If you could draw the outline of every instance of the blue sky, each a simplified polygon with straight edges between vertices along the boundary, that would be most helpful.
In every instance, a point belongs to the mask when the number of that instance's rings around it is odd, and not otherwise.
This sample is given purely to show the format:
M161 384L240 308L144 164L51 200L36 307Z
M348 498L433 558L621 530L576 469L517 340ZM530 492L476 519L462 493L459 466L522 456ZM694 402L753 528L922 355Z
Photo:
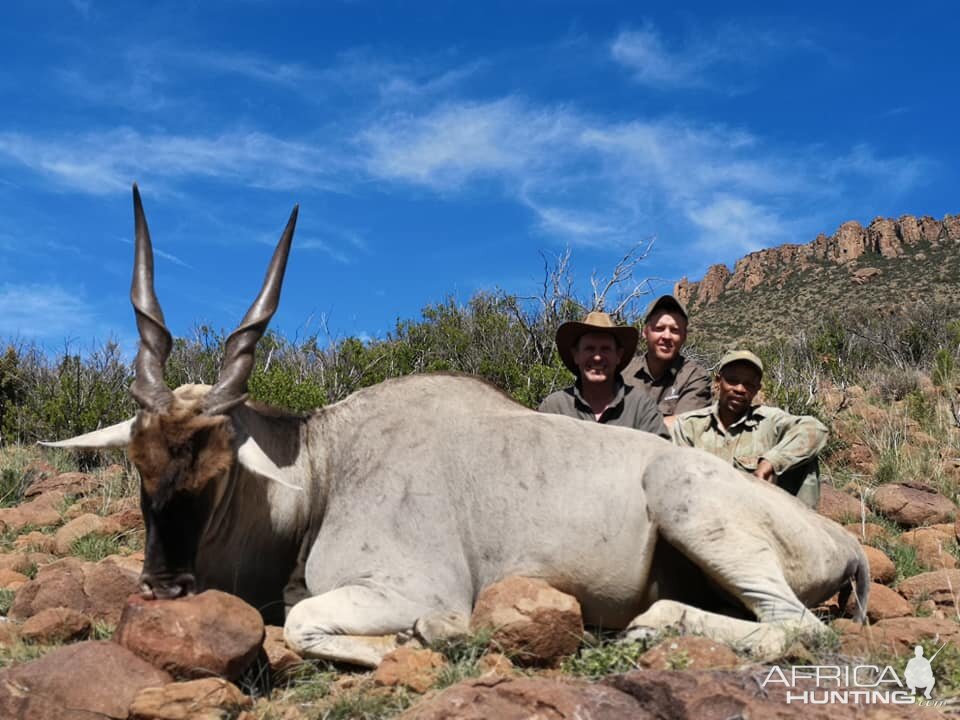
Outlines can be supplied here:
M960 10L951 2L854 3L418 2L118 2L39 0L5 3L0 49L0 337L82 350L111 337L130 349L135 330L128 298L132 243L131 182L140 184L157 254L157 290L173 334L184 335L199 321L232 330L257 291L273 246L295 202L302 208L276 328L291 338L325 329L333 337L377 337L450 294L466 301L476 290L498 288L532 295L542 281L544 260L570 248L582 293L591 271L608 272L627 248L650 237L657 240L637 274L660 279L663 291L682 275L698 280L709 265L784 242L806 242L850 219L960 212L956 30Z

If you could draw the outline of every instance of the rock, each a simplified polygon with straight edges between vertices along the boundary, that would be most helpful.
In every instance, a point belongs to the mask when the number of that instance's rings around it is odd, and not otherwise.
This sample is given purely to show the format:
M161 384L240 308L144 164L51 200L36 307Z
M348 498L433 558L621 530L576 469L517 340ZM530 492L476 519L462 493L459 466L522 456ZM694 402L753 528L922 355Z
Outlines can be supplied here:
M501 651L526 664L550 664L576 651L583 635L583 627L580 606L576 599L554 589L543 580L519 577L509 577L484 589L479 595L470 622L470 628L473 634L485 629L494 631L491 641Z
M4 569L0 569L0 589L15 590L28 582L29 578L21 573L13 570Z
M910 616L914 613L914 608L905 598L892 589L878 583L871 583L867 614L868 620L874 623L885 619ZM856 612L856 597L852 593L845 608L846 613L852 617Z
M494 675L459 683L420 703L398 717L402 720L540 720L579 720L589 718L608 720L652 720L654 716L642 710L636 700L612 687L575 680L560 680L537 678L505 678Z
M683 636L664 640L640 656L639 663L642 667L659 670L734 668L741 664L737 655L726 645L698 636Z
M53 491L61 493L66 497L74 497L88 494L100 486L99 481L90 474L78 472L69 472L37 478L27 487L24 493L25 499L33 498Z
M103 518L98 515L87 513L67 522L54 534L54 552L59 555L65 555L71 552L73 543L83 537L90 534L101 535L110 535L109 531L104 528L105 522Z
M822 515L840 523L849 523L861 518L861 504L859 500L824 483L821 487L821 492L817 510Z
M902 525L910 527L953 521L956 515L957 508L951 501L931 488L920 484L889 484L878 488L871 499L877 511Z
M939 605L946 605L955 609L960 593L960 570L954 569L937 570L920 574L903 580L898 587L898 591L908 600L915 602L927 599L932 600Z
M18 536L14 542L14 548L20 551L27 552L39 552L49 554L55 553L55 540L53 535L37 531L32 531Z
M302 662L302 658L287 646L284 640L282 627L270 625L265 627L265 635L263 646L272 675L278 675L292 668L299 666Z
M880 550L871 546L861 546L867 558L870 568L871 580L876 583L888 584L893 581L896 576L896 567L890 558Z
M22 573L27 576L34 575L38 568L46 565L56 560L56 557L48 553L24 551L19 551L11 553L5 554L0 554L0 569L7 569Z
M65 558L40 568L36 578L19 589L9 613L11 619L24 620L47 608L68 607L82 613L94 620L99 620L114 625L118 622L125 602L129 595L138 591L137 575L127 571L109 559L97 563L83 562L74 558Z
M957 568L957 561L945 546L955 543L951 525L946 525L951 531L945 532L941 529L945 526L939 526L925 527L902 533L898 539L902 542L915 548L917 558L921 565L934 570Z
M43 494L28 502L9 508L0 508L0 528L4 528L8 531L19 532L27 526L44 527L60 524L61 518L61 509L64 505L65 497L62 492L52 491Z
M493 677L462 682L415 706L399 717L408 720L534 720L568 720L593 718L609 720L726 720L733 718L774 718L778 720L858 720L867 716L861 706L833 703L826 705L787 703L787 694L817 689L811 678L799 686L786 686L779 682L763 683L771 670L764 667L739 671L685 671L645 670L609 677L593 685L577 680L536 678L508 679ZM938 709L890 705L868 716L882 720L930 719L940 717Z
M848 620L838 620L833 623L834 630L840 633L841 650L844 654L862 657L885 652L900 656L912 655L915 647L921 640L930 639L940 643L947 641L955 645L960 639L960 625L951 620L931 617L901 617L881 620L874 624L865 626Z
M159 687L147 688L139 692L129 708L129 720L221 720L228 717L235 717L239 711L252 707L252 701L230 682L219 678L206 678L184 682L175 682Z
M871 544L880 540L885 540L889 538L890 534L887 528L882 525L875 523L861 523L857 522L848 524L844 526L848 531L855 535L862 544Z
M492 675L506 676L511 674L514 668L513 664L508 657L500 653L487 653L480 658L477 662L477 667L478 671L481 676Z
M55 644L69 642L87 637L91 629L91 623L89 618L77 611L69 608L50 608L41 611L26 620L20 628L20 636L27 641L44 644Z
M383 686L405 686L418 693L424 693L436 683L440 672L447 664L444 656L431 650L401 647L385 656L373 675L374 683Z
M0 674L0 717L21 720L125 720L128 715L128 708L138 693L145 688L163 685L172 681L168 674L151 666L123 648L111 642L83 642L55 649L36 660L13 667Z
M108 534L117 535L144 528L143 517L139 508L120 510L109 515L105 519L105 530Z
M196 595L174 600L145 600L139 596L131 597L125 606L114 640L153 664L181 678L200 678L215 675L236 680L258 655L265 635L263 621L258 611L237 597L215 590L211 590Z

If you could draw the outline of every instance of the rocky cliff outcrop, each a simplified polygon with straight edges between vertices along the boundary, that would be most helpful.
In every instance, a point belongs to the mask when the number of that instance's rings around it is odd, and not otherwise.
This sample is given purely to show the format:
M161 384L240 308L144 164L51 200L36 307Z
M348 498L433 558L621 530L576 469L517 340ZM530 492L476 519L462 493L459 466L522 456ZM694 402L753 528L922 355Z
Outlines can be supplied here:
M789 276L820 264L849 266L854 280L861 283L870 278L853 265L867 254L894 259L904 255L906 248L924 243L935 245L947 243L960 243L960 215L946 215L941 221L928 216L918 217L906 215L898 219L876 218L865 229L859 222L849 221L842 224L832 236L822 234L806 245L788 244L751 253L737 261L732 272L723 264L711 266L700 282L692 282L683 277L676 285L673 293L693 310L713 304L728 290L750 292L762 284L780 287Z

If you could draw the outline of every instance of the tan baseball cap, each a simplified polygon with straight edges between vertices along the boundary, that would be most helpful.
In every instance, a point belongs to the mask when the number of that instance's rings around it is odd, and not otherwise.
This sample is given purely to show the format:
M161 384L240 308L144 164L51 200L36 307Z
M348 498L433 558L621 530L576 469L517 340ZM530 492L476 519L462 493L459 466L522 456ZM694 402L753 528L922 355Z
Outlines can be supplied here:
M745 362L753 366L759 371L762 377L763 371L763 366L762 362L758 356L751 352L746 350L735 350L726 353L721 359L718 368L718 373L726 366L735 362Z
M684 305L672 294L663 295L656 299L648 306L644 316L644 322L647 323L656 310L663 310L679 312L685 320L688 320L688 314Z

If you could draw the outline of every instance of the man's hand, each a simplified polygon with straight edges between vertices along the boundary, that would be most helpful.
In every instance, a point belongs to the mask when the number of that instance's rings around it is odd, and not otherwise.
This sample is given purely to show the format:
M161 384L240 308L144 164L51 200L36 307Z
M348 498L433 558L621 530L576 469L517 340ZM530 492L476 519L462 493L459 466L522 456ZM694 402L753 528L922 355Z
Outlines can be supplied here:
M768 482L773 482L775 478L775 474L774 469L771 463L764 459L761 459L754 474L757 477Z

